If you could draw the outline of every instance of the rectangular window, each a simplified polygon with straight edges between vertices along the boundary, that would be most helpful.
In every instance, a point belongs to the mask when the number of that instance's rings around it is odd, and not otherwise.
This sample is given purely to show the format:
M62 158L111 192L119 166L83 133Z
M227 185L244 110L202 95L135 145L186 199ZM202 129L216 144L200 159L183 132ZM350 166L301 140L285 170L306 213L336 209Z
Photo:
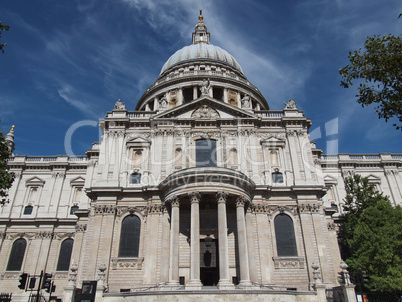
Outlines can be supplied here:
M215 140L201 139L196 141L196 167L216 167L217 165L217 161L216 142Z

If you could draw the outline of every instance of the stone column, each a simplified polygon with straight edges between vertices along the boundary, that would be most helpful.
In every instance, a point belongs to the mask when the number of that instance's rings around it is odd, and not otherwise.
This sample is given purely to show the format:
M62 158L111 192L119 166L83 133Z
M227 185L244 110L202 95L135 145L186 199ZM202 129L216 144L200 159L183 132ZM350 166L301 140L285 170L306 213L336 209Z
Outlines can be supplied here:
M193 193L189 193L191 205L191 214L190 247L190 280L188 284L187 283L187 288L191 290L197 290L201 289L202 285L200 278L200 241L199 237L200 229L199 206L200 197L200 193L196 192L191 192Z
M178 93L178 106L182 105L183 103L183 98L184 100L183 95L183 89L181 88L179 88Z
M237 227L238 245L239 253L240 275L240 280L239 287L251 287L252 285L250 279L249 266L248 257L247 236L246 231L245 220L244 205L247 200L243 196L239 196L236 201L236 207Z
M235 287L231 281L230 283L229 270L228 248L227 229L226 201L226 198L228 194L224 192L217 192L218 214L218 235L219 257L219 267L220 279L218 285L218 289L232 289Z
M198 97L198 86L193 86L193 100L197 99Z
M228 103L228 101L227 88L224 88L223 93L223 99L224 103Z
M180 285L179 282L179 227L180 223L179 210L179 198L174 198L170 200L171 206L171 214L170 245L169 276L168 287L176 287Z

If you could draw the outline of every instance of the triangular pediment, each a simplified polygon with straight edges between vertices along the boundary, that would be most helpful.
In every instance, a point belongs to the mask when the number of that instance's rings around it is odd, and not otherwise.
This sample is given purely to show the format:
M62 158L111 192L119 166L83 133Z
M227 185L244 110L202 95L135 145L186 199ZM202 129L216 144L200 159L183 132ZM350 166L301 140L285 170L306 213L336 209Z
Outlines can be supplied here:
M207 96L202 96L202 97L192 101L168 110L159 113L154 116L154 120L159 119L173 119L171 118L183 119L206 120L228 119L239 118L245 118L258 119L252 112L233 106L218 100L212 98Z
M329 175L325 175L327 176L324 176L324 182L326 185L335 184L333 185L337 184L338 181L337 180L335 177Z
M26 186L43 186L45 184L45 180L42 179L38 177L33 177L26 180Z
M375 175L371 174L368 176L367 176L369 183L374 184L381 184L381 178Z
M82 177L77 177L75 178L70 181L70 185L73 186L83 186L85 183L85 179Z
M271 136L266 139L260 141L261 145L269 147L284 147L285 143L286 143L285 139L276 137L275 136Z
M150 141L140 136L136 136L132 137L129 137L127 143L125 144L129 147L146 147L150 145L151 143Z

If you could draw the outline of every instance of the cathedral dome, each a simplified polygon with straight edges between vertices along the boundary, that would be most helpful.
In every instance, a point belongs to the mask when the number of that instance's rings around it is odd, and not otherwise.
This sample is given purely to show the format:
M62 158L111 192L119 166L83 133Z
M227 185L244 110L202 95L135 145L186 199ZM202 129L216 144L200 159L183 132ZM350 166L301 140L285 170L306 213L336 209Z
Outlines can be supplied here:
M242 73L243 73L242 69L238 62L225 50L217 46L211 44L199 43L187 46L175 52L167 61L162 68L161 74L173 67L180 64L195 60L202 60L215 61L229 66L233 68Z

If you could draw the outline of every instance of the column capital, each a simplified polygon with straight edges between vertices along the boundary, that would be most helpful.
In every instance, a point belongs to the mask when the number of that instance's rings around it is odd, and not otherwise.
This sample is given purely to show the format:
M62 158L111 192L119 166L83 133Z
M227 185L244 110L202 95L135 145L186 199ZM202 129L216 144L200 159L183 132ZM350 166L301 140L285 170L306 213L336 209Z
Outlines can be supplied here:
M196 191L194 192L188 193L188 195L190 198L191 203L199 203L201 196L202 195L198 192Z
M227 192L219 191L219 193L218 191L216 195L217 199L217 202L220 203L226 203L226 201L228 194Z
M179 207L180 203L180 198L177 196L173 196L166 200L166 203L170 203L172 207Z
M244 207L245 204L248 203L248 199L247 198L243 196L240 196L236 198L236 207Z

